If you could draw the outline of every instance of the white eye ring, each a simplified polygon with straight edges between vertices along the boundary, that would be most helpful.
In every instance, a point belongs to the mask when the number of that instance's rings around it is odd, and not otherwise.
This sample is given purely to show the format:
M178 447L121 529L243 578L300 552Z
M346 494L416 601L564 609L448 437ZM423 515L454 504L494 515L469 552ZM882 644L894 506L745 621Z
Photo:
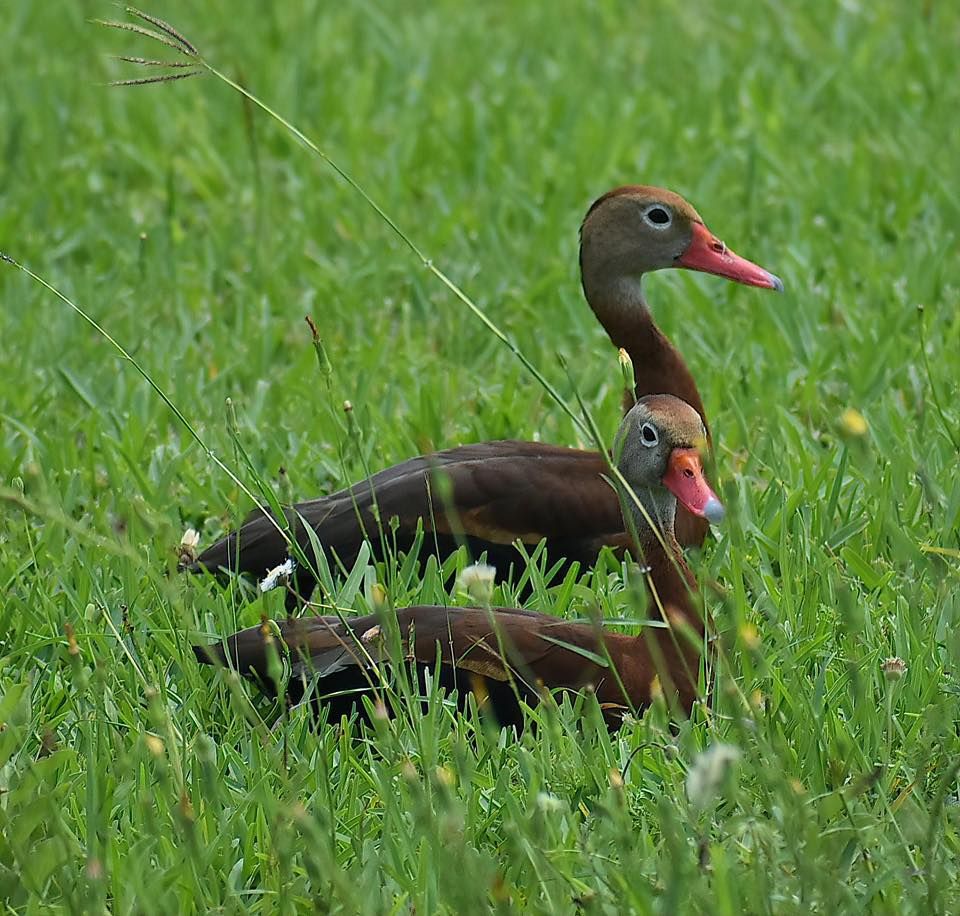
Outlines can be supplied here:
M659 437L657 428L648 422L644 422L640 428L640 440L645 447L651 448L659 445Z
M644 210L643 215L644 221L652 228L658 230L664 230L669 228L672 224L672 212L666 205L658 203L648 205Z

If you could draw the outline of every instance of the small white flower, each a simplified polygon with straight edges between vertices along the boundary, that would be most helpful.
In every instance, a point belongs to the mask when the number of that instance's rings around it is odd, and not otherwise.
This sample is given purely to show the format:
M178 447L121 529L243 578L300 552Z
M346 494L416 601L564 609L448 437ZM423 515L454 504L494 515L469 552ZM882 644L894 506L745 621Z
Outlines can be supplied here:
M546 792L539 792L536 798L536 804L543 812L551 812L563 810L565 806L564 802L556 796Z
M295 562L292 558L288 558L285 562L271 569L260 583L259 587L262 593L266 593L280 585L285 585L292 575L296 566Z
M463 569L458 578L456 590L464 592L477 602L486 605L490 603L495 585L496 575L496 568L486 564L474 564Z
M711 746L697 756L688 772L686 780L686 788L689 801L696 808L703 808L718 794L731 770L740 758L741 752L737 747L723 743L718 743Z
M195 549L199 545L200 539L200 535L198 531L192 528L187 528L183 534L180 543L181 548Z
M191 564L196 560L197 554L197 550L200 540L200 536L199 532L191 527L184 532L176 549L179 565L183 566L187 566Z

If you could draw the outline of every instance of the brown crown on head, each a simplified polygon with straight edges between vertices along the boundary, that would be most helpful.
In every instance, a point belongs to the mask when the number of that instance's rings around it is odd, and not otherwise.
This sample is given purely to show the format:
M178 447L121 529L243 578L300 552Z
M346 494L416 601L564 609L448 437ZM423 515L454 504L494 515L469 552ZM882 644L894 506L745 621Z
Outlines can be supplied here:
M677 213L681 215L691 222L703 223L702 218L689 202L675 192L653 186L637 185L624 185L608 191L593 202L585 215L581 229L593 213L605 203L613 198L624 197L634 198L639 204L663 203L668 205Z

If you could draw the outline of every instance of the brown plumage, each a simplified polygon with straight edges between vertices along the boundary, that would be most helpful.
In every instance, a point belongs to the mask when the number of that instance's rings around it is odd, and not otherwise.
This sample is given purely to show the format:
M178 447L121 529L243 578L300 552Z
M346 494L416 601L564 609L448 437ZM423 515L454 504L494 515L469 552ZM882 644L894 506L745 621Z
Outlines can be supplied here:
M545 537L550 561L563 560L589 566L605 544L621 550L628 544L616 495L601 475L608 469L599 453L526 442L500 441L465 446L409 460L381 472L347 490L294 506L287 516L301 549L312 561L313 553L305 525L312 526L330 561L351 569L366 538L379 559L389 550L409 552L421 524L427 533L423 550L444 557L464 543L475 558L484 553L502 578L523 567L523 556L514 543L520 540L529 552ZM286 558L288 547L271 520L255 510L238 529L203 552L191 569L229 569L261 576ZM309 565L299 564L293 585L297 596L309 598L315 584Z
M688 405L668 395L642 399L625 417L618 440L618 467L644 508L644 513L625 495L623 506L636 531L651 594L649 613L669 626L648 627L638 637L613 633L596 623L573 623L535 612L503 608L409 607L396 612L400 656L414 667L423 683L425 672L432 671L445 688L457 691L461 706L468 692L503 725L522 725L521 703L536 704L543 690L594 690L610 726L617 725L625 711L646 706L657 688L679 709L688 713L695 699L705 626L694 593L694 582L672 530L678 497L694 511L718 519L723 510L705 481L696 448L707 433L698 414ZM343 622L337 617L289 619L276 622L293 664L287 692L294 703L310 695L315 705L328 707L331 721L359 707L358 696L373 693L380 684L372 665L398 656L387 651L392 622L373 614ZM268 674L270 627L261 625L230 636L224 645L194 647L200 662L228 663L271 689Z
M294 505L287 513L302 549L310 550L304 522L313 528L321 545L349 568L367 538L379 559L387 550L373 516L377 504L388 544L404 552L413 543L420 520L428 533L426 547L443 558L462 543L477 557L484 551L503 577L523 556L512 544L520 540L529 549L545 538L549 557L591 565L604 544L620 550L628 543L615 493L601 478L606 463L599 453L512 440L464 446L409 460L335 495ZM662 391L684 399L703 417L703 405L692 376L679 353L654 324L641 290L642 274L671 266L708 271L754 286L782 289L778 278L733 254L707 230L696 211L677 194L657 188L630 186L609 191L589 209L581 229L581 275L586 298L615 345L626 349L634 364L637 398ZM288 546L272 521L256 511L235 531L203 552L190 568L194 571L224 569L259 576L285 560ZM707 525L681 507L677 521L677 538L683 546L701 544ZM300 595L308 598L314 584L307 568L301 564L295 584ZM435 480L438 473L448 477L451 496L444 501Z

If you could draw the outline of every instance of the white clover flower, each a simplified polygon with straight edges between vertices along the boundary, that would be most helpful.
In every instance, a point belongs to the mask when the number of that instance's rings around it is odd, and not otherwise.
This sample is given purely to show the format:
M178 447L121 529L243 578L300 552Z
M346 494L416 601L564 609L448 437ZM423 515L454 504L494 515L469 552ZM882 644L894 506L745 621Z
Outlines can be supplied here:
M196 560L197 554L197 550L200 540L200 533L195 529L191 527L185 530L176 549L179 564L184 566L192 563Z
M280 585L285 585L293 574L296 567L296 563L293 559L288 557L286 561L270 570L259 585L260 591L264 594Z
M194 549L199 545L200 539L200 535L198 531L192 527L186 529L181 538L180 545L183 548Z
M728 775L741 756L740 750L733 745L722 743L715 743L697 756L687 774L686 783L687 797L694 808L703 808L719 793Z
M457 581L457 590L464 592L472 599L483 605L489 605L492 597L496 578L496 567L485 564L474 564L463 569L460 574Z

